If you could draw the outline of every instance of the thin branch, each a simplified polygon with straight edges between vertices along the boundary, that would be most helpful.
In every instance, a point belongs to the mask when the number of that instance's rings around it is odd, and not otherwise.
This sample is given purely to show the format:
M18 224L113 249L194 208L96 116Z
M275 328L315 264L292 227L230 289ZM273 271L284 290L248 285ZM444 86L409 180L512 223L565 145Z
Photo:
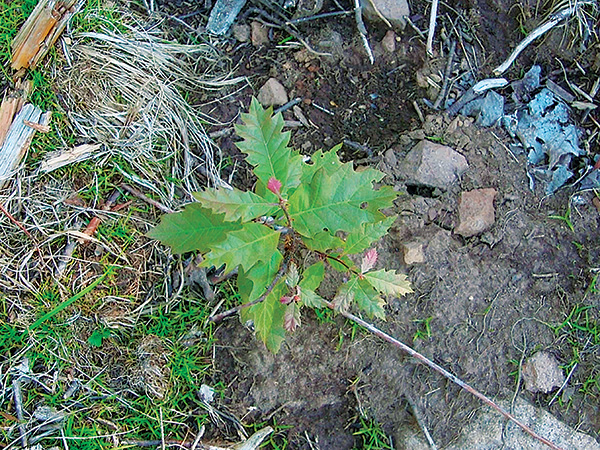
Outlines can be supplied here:
M427 54L431 57L433 57L433 42L435 31L437 16L438 4L438 0L432 0L432 4L431 8L428 33L426 48Z
M311 16L294 19L286 22L286 25L295 25L306 22L314 20L326 18L343 15L349 15L353 14L353 11L347 11L337 11L319 14Z
M441 374L448 379L478 398L501 414L507 419L513 422L534 438L538 440L554 450L564 450L559 447L545 438L539 435L534 431L492 400L440 366L405 344L380 330L371 324L348 312L336 309L334 303L328 302L326 304L330 309L338 311L341 315L363 327L375 335L401 349L424 364Z
M220 314L210 317L209 320L215 323L219 323L227 317L235 314L244 309L260 303L266 299L266 298L272 291L276 285L287 271L288 266L289 258L283 260L283 262L279 270L273 280L261 296L254 300L230 309Z
M440 106L445 96L451 73L456 49L456 41L452 39L450 46L446 68L444 73L444 77L443 84L437 97L434 103L433 108L437 110Z
M359 32L365 49L369 58L371 64L375 63L374 62L374 56L369 44L368 40L367 31L363 21L362 14L362 8L360 4L360 0L355 0L355 9L354 9L357 26Z
M571 6L573 7L566 8L551 16L549 21L546 22L537 28L518 44L506 61L492 71L495 75L499 75L503 73L508 69L523 50L533 41L544 34L565 19L571 16L576 10L578 6Z
M131 194L149 204L155 207L161 211L165 213L174 213L175 211L159 202L150 198L135 188L127 184L123 183L120 186Z

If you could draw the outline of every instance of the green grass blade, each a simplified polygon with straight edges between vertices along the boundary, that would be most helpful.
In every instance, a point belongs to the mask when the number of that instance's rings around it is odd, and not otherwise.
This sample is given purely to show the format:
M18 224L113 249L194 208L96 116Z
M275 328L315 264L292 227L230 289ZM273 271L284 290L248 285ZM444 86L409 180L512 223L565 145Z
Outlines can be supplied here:
M112 272L112 268L110 268L97 279L87 287L63 302L40 318L27 328L29 332L36 328L44 322L60 312L66 308L79 299L86 295L94 289Z

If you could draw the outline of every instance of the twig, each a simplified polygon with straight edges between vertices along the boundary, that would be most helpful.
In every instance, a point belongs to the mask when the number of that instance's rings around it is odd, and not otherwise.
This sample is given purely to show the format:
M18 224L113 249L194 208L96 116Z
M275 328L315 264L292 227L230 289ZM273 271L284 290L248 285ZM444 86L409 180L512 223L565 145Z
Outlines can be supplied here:
M343 144L355 150L362 152L366 154L370 157L373 157L373 150L367 146L358 143L347 139L343 139Z
M548 21L536 29L518 44L506 61L492 71L497 75L504 73L508 69L523 50L533 41L547 32L559 23L572 15L577 10L577 5L564 9L551 16L549 21Z
M298 104L302 101L302 97L296 97L273 111L273 115L287 110Z
M430 15L428 34L427 38L426 51L429 56L433 58L433 42L435 31L437 16L438 4L438 0L432 0Z
M407 400L411 407L413 411L413 415L415 418L418 424L421 428L432 450L437 450L437 447L429 431L424 422L420 412L415 403L409 399Z
M426 123L425 122L425 119L423 114L416 100L413 100L412 104L422 124Z
M443 84L437 97L433 105L435 110L439 109L439 108L445 96L448 84L452 69L454 57L456 49L456 41L452 40L450 46L447 63L444 74Z
M568 383L570 379L578 365L577 361L573 366L562 385L550 401L548 405L549 406L551 406L556 399L563 390Z
M159 202L150 198L135 188L127 184L123 183L120 186L131 194L149 204L155 207L161 211L165 213L174 213L175 211Z
M377 328L369 323L350 313L342 310L336 309L334 304L330 302L326 302L327 307L333 310L337 310L341 315L363 327L375 335L401 349L424 364L441 374L448 379L478 398L501 414L507 419L513 422L534 438L538 440L554 450L564 450L538 434L507 411L489 398L437 364L430 360L420 353Z
M23 407L21 387L20 382L20 378L15 378L12 383L14 398L14 404L17 417L20 423L18 427L20 435L22 445L23 449L28 447L27 438L27 433L24 421Z
M362 14L362 8L360 4L360 0L355 0L355 10L354 8L356 23L357 23L357 27L362 39L363 45L368 55L371 64L375 63L374 62L374 56L369 44L367 36L367 31L363 21Z
M267 296L271 293L275 286L280 280L287 271L288 264L289 258L283 262L279 270L273 280L261 296L254 300L230 309L220 314L210 317L209 320L215 323L219 323L225 318L235 314L244 309L257 304L265 300Z
M35 239L31 234L13 215L0 203L0 211L6 215L9 219L14 224L20 228L27 236L29 238L33 241L35 245L39 252L39 248L36 240Z
M333 12L324 13L306 17L297 18L286 22L286 25L294 25L314 20L332 17L343 15L348 15L353 14L353 11L335 11Z
M96 233L97 229L100 224L102 220L96 214L90 221L82 233L90 237L92 237ZM101 209L104 211L108 211L113 209L113 206L120 195L119 191L115 189L111 194L104 204ZM84 238L81 238L77 240L79 244L83 244L86 242Z

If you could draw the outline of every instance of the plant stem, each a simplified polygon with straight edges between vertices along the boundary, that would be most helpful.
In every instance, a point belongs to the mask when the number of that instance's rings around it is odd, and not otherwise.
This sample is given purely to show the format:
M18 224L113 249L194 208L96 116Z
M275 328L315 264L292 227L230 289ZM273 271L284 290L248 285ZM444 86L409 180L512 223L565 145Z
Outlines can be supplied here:
M283 260L283 262L279 270L273 280L261 296L254 300L241 305L239 305L224 312L214 316L210 317L209 320L215 323L220 323L223 319L239 312L244 309L260 303L265 300L267 296L271 293L275 286L280 280L287 271L289 260L289 258Z
M348 312L336 309L334 303L328 302L325 304L331 309L338 312L345 317L363 327L375 335L401 349L424 364L438 372L448 379L478 398L497 411L507 419L511 421L517 425L530 435L554 450L562 450L561 448L539 435L534 431L492 400L469 385L457 377L412 348L375 327L371 324Z

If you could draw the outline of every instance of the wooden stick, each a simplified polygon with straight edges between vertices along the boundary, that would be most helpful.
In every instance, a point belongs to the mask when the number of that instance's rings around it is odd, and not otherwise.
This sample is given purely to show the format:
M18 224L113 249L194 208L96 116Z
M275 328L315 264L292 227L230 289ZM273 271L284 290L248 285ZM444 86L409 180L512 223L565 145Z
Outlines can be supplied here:
M506 61L492 71L495 75L499 75L505 72L524 49L533 41L544 34L565 19L571 16L576 10L578 6L574 6L562 10L550 17L550 20L546 22L536 29L518 44Z
M327 301L327 305L330 309L335 310L348 319L361 326L382 339L401 349L427 366L438 372L451 381L478 398L501 414L507 419L513 422L534 438L538 440L554 450L563 450L552 442L539 435L534 431L492 400L469 385L457 377L412 348L382 331L371 324L348 312L336 309L333 303Z
M438 0L432 0L432 4L430 13L430 17L428 34L426 47L426 51L429 56L433 58L433 42L435 31L437 16L438 4Z

